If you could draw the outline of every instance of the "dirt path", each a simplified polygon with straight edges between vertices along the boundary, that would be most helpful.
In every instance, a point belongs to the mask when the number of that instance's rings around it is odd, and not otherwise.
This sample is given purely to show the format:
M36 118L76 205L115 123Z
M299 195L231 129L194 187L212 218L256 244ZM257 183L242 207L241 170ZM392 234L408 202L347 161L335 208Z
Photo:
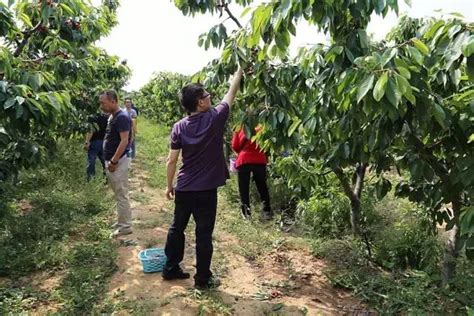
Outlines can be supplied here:
M261 260L249 261L235 250L241 245L237 238L223 229L218 223L215 233L213 271L220 277L222 284L216 291L202 293L193 289L193 279L173 281L163 281L159 273L144 274L137 256L141 249L152 247L164 247L167 231L172 218L173 205L166 200L161 189L153 189L148 186L146 172L142 169L139 161L134 161L130 183L134 225L134 233L120 238L118 270L112 278L109 285L108 298L119 307L119 315L135 314L160 315L217 315L221 314L242 315L330 315L352 314L365 315L369 313L366 308L346 292L332 287L322 273L325 263L314 258L305 247L286 243L276 247ZM195 261L193 228L191 224L187 231L186 249L183 267L193 275ZM221 197L219 203L226 203Z

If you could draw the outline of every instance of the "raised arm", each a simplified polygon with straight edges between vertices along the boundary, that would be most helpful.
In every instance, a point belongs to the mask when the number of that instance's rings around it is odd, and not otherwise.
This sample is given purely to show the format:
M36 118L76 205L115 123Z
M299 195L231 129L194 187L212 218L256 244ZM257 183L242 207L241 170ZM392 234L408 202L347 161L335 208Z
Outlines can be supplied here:
M222 101L226 102L230 108L235 98L236 94L239 89L240 83L242 76L243 72L241 68L239 66L239 68L235 73L234 75L228 91L226 95L224 97Z

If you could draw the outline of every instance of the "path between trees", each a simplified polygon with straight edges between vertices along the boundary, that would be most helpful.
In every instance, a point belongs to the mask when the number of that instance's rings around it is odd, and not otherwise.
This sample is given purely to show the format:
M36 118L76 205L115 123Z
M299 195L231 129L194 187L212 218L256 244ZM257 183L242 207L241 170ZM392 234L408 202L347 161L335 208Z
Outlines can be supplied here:
M237 237L225 230L226 221L229 216L237 216L236 212L229 213L229 206L223 195L219 196L218 221L214 236L213 272L221 279L222 285L214 291L202 292L193 289L193 279L172 281L164 281L159 273L145 274L137 257L140 250L151 247L164 247L167 231L172 219L173 204L165 199L162 188L157 189L147 186L148 174L138 159L133 163L130 185L134 225L134 234L119 238L120 246L118 250L117 271L111 278L106 299L111 300L116 306L120 306L118 314L125 315L137 312L154 315L217 315L221 314L244 315L314 315L369 314L368 309L346 291L332 287L322 272L326 263L311 256L308 247L293 238L291 242L276 242L274 247L259 260L248 260L238 250L246 247ZM194 228L192 219L188 228L183 268L193 275L195 270ZM261 225L257 223L240 223L244 225Z

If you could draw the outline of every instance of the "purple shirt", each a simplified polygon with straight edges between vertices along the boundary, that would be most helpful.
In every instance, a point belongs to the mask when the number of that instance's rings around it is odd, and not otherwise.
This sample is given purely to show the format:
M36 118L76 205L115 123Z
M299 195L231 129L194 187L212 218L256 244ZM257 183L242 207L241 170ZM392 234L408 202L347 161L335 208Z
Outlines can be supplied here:
M183 164L178 173L176 191L201 191L214 189L225 184L225 182L229 177L228 169L224 158L223 149L223 136L225 129L225 125L229 116L229 105L223 102L216 107L203 112L186 117L174 124L171 134L171 149L181 149Z

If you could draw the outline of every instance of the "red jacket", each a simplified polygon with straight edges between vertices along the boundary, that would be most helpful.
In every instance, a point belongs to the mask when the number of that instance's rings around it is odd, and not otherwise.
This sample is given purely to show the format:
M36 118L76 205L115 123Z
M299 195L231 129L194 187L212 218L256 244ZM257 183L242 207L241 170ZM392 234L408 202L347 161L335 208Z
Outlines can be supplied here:
M260 164L267 165L267 159L265 153L262 152L256 143L252 142L246 138L242 128L239 132L234 132L232 140L232 148L238 155L236 162L236 167L247 164Z

